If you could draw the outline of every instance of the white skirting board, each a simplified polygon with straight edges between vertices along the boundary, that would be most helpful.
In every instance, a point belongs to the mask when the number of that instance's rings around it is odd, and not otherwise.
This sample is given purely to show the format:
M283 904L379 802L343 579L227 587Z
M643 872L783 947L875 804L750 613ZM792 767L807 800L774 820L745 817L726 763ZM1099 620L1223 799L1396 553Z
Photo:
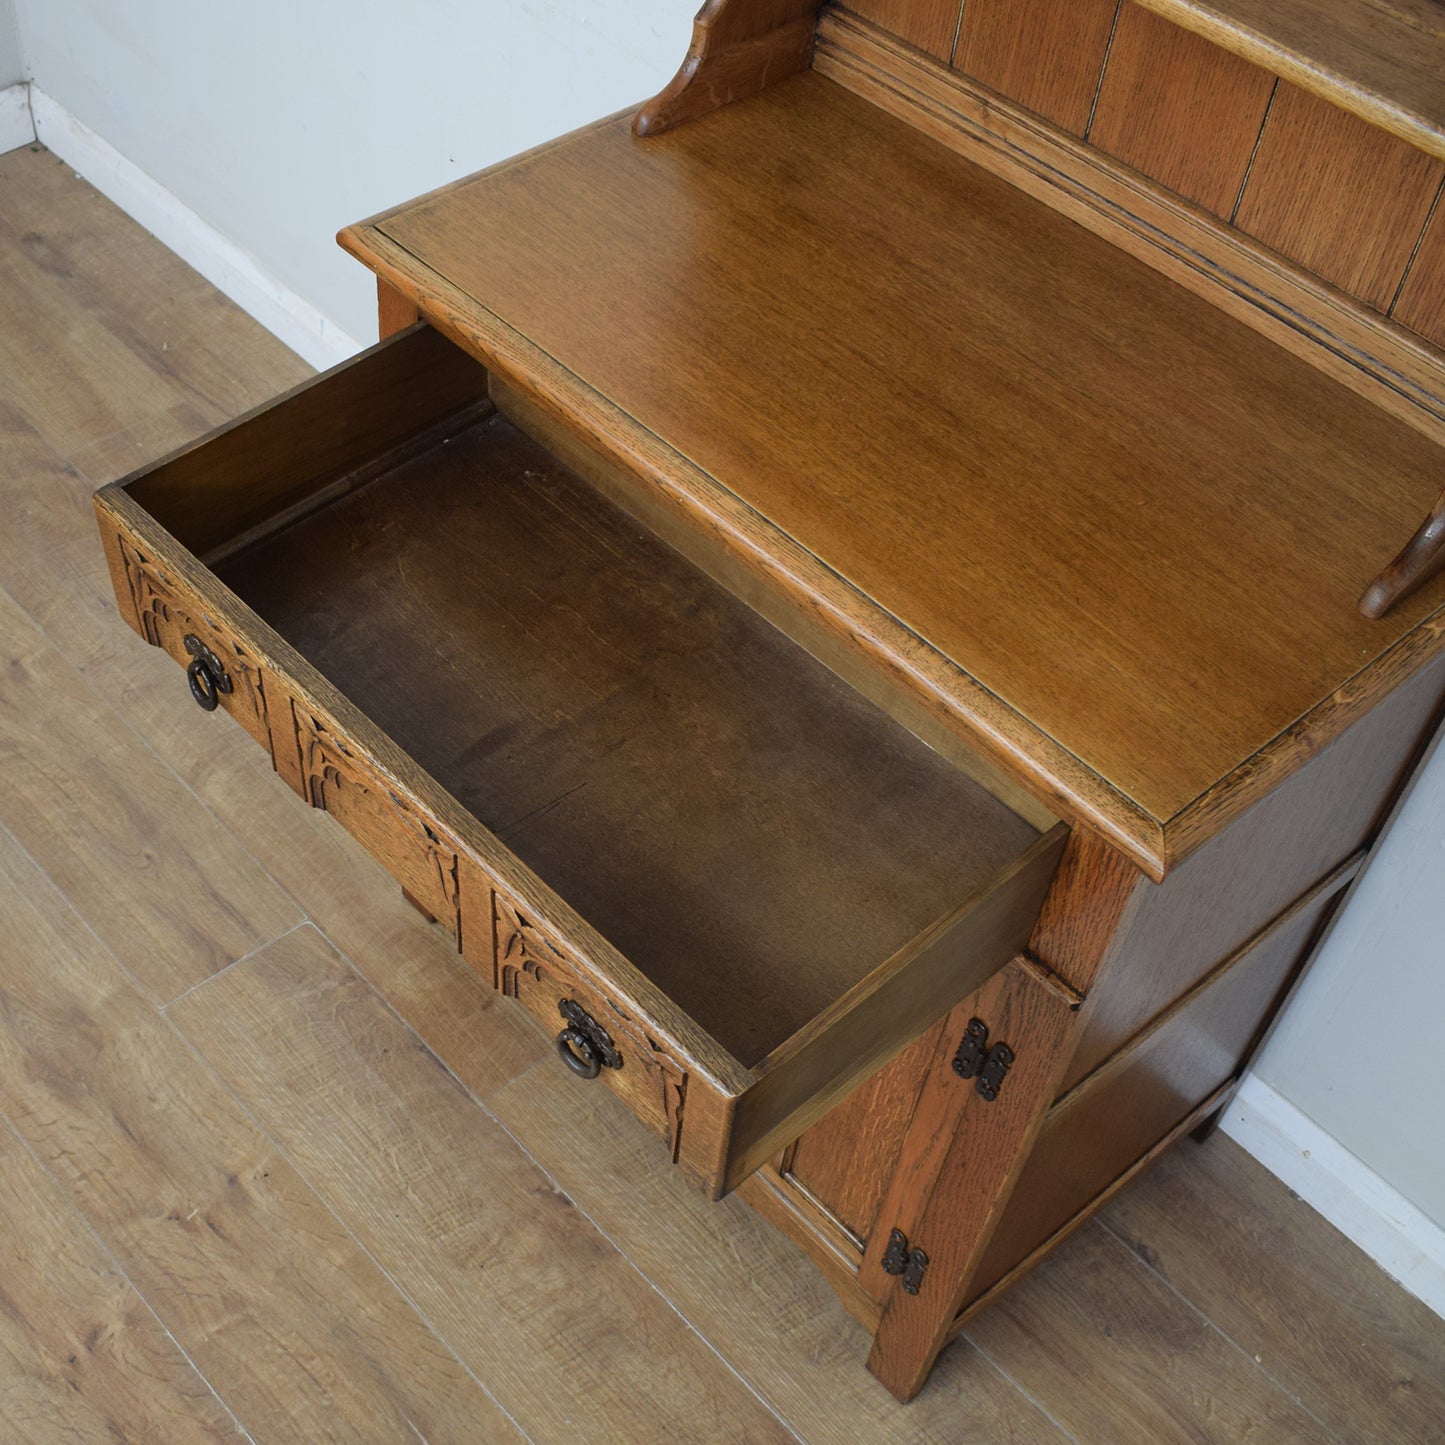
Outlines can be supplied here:
M29 113L34 119L34 137L311 365L321 370L341 362L362 349L362 343L345 333L310 303L269 274L254 257L226 237L33 84L29 88Z
M1432 1311L1445 1318L1445 1231L1366 1165L1257 1075L1247 1076L1220 1126L1225 1132Z
M37 137L31 113L29 85L22 83L0 90L0 154L31 144Z

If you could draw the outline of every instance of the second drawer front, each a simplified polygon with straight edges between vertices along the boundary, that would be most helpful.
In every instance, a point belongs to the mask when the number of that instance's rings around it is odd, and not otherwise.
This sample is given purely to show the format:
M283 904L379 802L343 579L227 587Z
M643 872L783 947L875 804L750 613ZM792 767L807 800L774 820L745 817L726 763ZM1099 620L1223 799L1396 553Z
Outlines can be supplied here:
M517 904L499 890L492 890L493 934L489 950L471 946L481 942L479 930L471 928L464 951L474 966L480 966L500 993L517 1001L558 1041L559 1069L567 1062L581 1083L603 1080L639 1118L667 1141L673 1162L677 1161L688 1082L688 1071L637 1021L628 1016L617 1003L584 979L581 971Z
M209 700L211 709L227 712L270 752L272 745L268 716L267 680L265 670L252 655L180 580L123 533L117 536L115 547L135 611L135 621L143 637L189 670L192 697Z
M396 794L344 739L300 706L292 704L301 791L313 807L327 811L395 878L405 891L459 941L461 937L461 909L458 880L458 850L456 844L409 799Z

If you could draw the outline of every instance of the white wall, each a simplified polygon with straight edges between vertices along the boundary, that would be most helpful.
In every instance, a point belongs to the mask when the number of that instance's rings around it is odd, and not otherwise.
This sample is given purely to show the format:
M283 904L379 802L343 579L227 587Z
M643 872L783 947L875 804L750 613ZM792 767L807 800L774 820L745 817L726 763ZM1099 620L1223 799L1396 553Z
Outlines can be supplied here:
M1256 1073L1437 1224L1445 1229L1445 961L1445 747L1441 747L1429 764L1260 1061Z
M0 0L0 91L22 81L25 77L19 41L15 7L15 0Z
M697 0L414 0L405 7L368 0L253 0L243 5L216 5L197 0L0 0L14 5L30 74L40 89L354 338L375 339L374 280L333 244L340 227L641 99L665 84L685 52Z
M367 0L260 0L225 6L185 0L0 0L0 68L20 65L4 23L13 4L29 73L38 87L173 196L354 339L374 337L374 283L331 239L340 227L649 95L670 77L684 53L697 0L416 0L404 9ZM1445 1224L1445 1156L1437 1101L1445 1095L1439 1001L1445 965L1445 758L1439 758L1260 1065L1261 1077L1438 1223Z

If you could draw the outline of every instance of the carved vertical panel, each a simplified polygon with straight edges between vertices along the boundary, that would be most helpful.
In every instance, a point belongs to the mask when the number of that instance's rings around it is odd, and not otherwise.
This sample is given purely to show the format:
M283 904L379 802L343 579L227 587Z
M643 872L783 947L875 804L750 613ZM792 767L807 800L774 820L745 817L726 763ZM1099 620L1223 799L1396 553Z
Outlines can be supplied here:
M265 671L248 649L193 596L129 538L120 533L119 552L139 628L145 640L186 666L192 660L184 642L187 636L197 637L221 662L231 683L230 691L220 695L218 703L271 752Z
M429 913L460 939L462 927L457 847L413 801L388 788L347 743L301 707L293 707L304 792L312 806L330 813Z
M493 891L495 940L493 983L499 992L520 1002L547 1029L555 1033L564 1026L559 1006L563 999L573 999L608 1033L623 1058L620 1069L603 1068L601 1076L635 1114L666 1138L673 1162L677 1162L687 1093L688 1071L642 1021L590 986L564 954L517 905Z

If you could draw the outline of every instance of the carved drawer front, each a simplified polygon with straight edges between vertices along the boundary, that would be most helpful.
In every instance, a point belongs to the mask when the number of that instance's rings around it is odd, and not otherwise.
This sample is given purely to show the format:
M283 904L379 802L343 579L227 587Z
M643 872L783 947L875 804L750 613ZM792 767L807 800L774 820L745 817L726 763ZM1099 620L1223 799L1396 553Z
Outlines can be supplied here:
M521 1004L556 1040L560 1060L583 1081L602 1080L618 1095L635 1115L665 1139L674 1163L678 1157L688 1081L687 1069L647 1029L643 1021L629 1015L615 1000L586 982L579 967L521 908L498 891L492 892L494 936L490 959L496 990Z
M186 683L178 683L178 697L189 684L191 697L206 710L227 712L271 752L266 673L253 654L160 559L149 554L130 537L117 532L111 559L117 558L134 607L134 622L146 641L166 652L186 669Z
M460 941L461 933L457 846L416 802L388 786L354 746L298 704L294 705L295 729L303 794L312 805L329 813L396 879L405 891Z

